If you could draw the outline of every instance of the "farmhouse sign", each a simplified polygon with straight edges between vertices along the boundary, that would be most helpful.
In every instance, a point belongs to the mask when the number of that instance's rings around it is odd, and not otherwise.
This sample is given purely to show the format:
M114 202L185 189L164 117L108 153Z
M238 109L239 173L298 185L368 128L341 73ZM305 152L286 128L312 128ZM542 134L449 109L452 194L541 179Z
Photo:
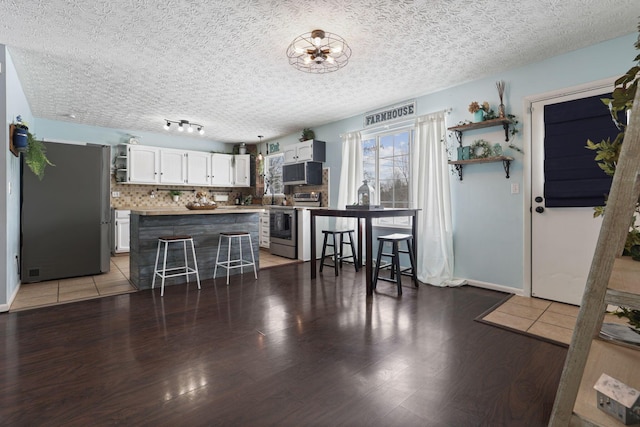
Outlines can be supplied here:
M364 126L367 127L414 116L416 109L416 100L412 100L389 107L387 107L371 112L366 113L364 120Z

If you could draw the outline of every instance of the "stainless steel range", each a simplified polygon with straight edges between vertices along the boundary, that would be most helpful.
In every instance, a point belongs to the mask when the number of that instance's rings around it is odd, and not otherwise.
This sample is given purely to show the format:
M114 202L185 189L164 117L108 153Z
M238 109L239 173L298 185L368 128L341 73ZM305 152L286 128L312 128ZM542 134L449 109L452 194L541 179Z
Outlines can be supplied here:
M270 206L270 251L272 254L294 259L297 258L297 226L296 211L294 207L290 206Z

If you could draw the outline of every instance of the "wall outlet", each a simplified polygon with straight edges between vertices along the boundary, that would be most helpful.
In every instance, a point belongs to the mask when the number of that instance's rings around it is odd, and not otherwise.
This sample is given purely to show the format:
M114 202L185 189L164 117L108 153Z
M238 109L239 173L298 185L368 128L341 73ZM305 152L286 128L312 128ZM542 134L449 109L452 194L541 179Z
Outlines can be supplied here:
M111 194L113 198L117 198L120 197L120 192L118 191L113 191Z
M517 183L512 183L511 186L511 194L518 194L519 192L519 184Z

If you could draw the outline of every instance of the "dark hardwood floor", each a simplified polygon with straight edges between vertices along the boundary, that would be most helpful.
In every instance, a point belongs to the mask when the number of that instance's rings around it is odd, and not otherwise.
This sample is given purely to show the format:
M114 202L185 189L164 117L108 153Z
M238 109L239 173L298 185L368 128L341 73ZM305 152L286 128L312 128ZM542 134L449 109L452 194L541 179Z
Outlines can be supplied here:
M398 299L393 284L383 282L371 300L366 301L363 275L346 266L337 278L331 269L312 281L309 277L309 262L260 271L257 282L250 274L233 278L228 288L224 280L203 282L200 292L194 284L166 287L164 297L159 297L159 289L0 315L0 418L2 425L113 425L328 426L546 426L566 353L565 348L473 321L473 319L503 299L506 294L469 287L442 289L423 285L417 290L405 279L404 295Z

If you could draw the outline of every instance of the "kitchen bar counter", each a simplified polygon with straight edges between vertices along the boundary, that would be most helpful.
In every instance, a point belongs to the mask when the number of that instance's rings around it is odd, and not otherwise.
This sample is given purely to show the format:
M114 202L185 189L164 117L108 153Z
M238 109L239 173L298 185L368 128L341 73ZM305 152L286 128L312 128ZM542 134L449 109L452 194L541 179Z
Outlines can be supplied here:
M215 215L234 213L232 214L243 213L252 213L261 211L265 208L261 205L234 206L234 205L230 206L219 207L215 209L197 210L190 210L185 207L160 207L132 208L131 212L141 215L148 216L177 215L192 215L217 214Z
M263 206L255 205L257 207L249 206L230 207L211 210L189 210L185 208L135 208L131 211L130 238L130 280L140 290L151 288L158 241L158 237L172 235L191 235L194 241L200 280L212 279L215 264L215 260L220 232L239 231L250 233L257 268L259 268L259 217ZM169 245L174 247L167 256L167 265L171 267L170 260L176 260L182 264L184 257L181 245ZM165 285L185 284L185 276L166 279ZM218 277L226 276L226 269L218 269ZM240 269L232 269L230 275L240 274ZM189 279L195 283L193 274ZM243 255L250 256L245 249ZM237 246L232 256L236 255ZM245 273L253 269L247 268Z

